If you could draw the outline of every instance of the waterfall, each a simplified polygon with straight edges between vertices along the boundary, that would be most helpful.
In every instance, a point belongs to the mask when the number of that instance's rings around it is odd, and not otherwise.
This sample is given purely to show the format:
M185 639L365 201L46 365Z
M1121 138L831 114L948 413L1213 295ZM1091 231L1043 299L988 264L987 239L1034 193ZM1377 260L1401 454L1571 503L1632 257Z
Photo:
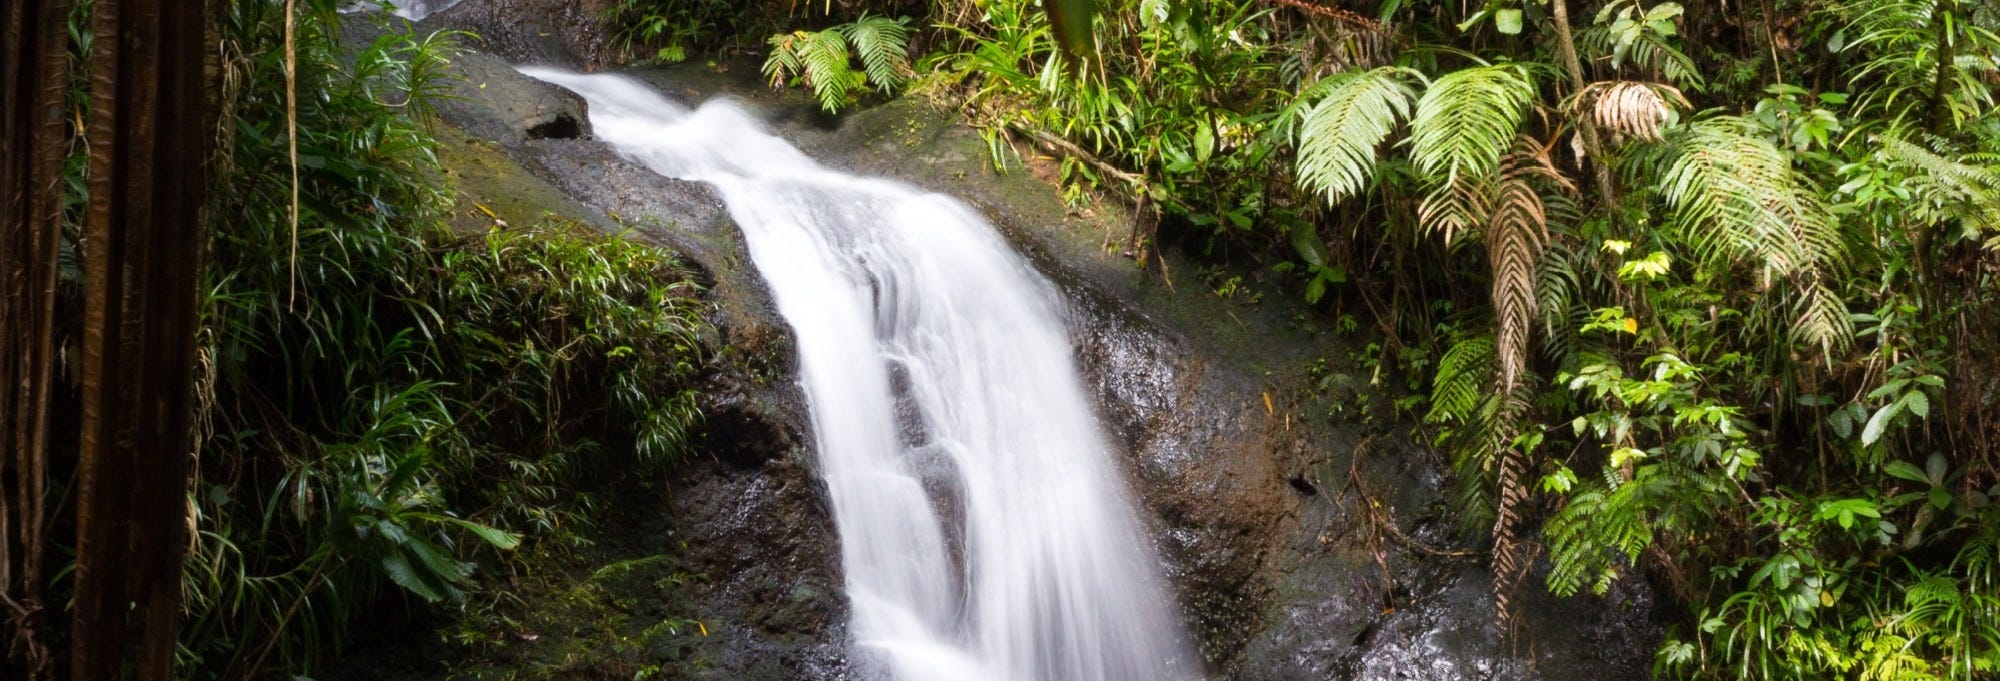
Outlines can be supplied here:
M710 183L720 191L798 344L803 389L812 411L820 473L828 487L851 609L852 658L865 675L902 681L1175 681L1201 676L1111 450L1093 414L1070 353L1061 297L978 214L953 199L894 182L850 176L824 167L764 129L753 116L729 101L712 101L691 112L628 78L526 68L523 73L573 89L588 100L595 133L625 156L663 175Z
M385 4L394 5L394 15L413 21L420 21L432 14L450 8L462 0L393 0L387 3L380 0L358 0L341 7L342 12L351 12L380 9Z

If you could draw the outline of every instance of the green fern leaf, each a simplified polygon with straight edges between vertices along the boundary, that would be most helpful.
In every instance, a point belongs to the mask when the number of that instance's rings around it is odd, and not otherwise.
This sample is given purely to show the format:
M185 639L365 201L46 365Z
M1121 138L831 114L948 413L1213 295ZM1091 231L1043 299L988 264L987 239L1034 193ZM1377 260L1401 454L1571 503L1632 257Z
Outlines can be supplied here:
M1415 94L1411 83L1423 80L1418 72L1398 67L1383 67L1369 71L1341 73L1309 88L1306 93L1324 95L1304 116L1298 142L1298 176L1301 187L1323 194L1332 203L1357 195L1369 183L1376 165L1378 148L1401 121L1408 118Z
M1513 143L1528 104L1536 94L1524 68L1517 65L1495 65L1458 70L1439 78L1422 96L1411 124L1412 159L1421 172L1450 184L1463 177L1480 178L1494 174L1500 159Z
M848 102L849 92L855 78L850 66L850 57L846 40L839 30L826 30L802 36L800 48L800 61L804 64L807 83L813 90L822 107L833 112Z
M1411 125L1412 160L1431 188L1420 215L1426 228L1446 230L1447 236L1473 228L1484 221L1490 190L1487 185L1498 169L1500 158L1512 145L1529 102L1536 94L1524 68L1517 65L1494 65L1457 70L1436 80L1419 100Z
M868 80L885 94L892 94L906 84L909 71L907 52L908 30L906 20L864 16L855 22L840 27L863 63Z

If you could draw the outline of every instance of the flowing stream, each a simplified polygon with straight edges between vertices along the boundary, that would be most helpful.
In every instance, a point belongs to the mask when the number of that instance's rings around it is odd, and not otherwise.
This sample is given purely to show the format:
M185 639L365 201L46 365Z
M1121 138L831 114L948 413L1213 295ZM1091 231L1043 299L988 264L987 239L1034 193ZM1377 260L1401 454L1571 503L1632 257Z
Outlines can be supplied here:
M1172 681L1200 678L1179 618L1072 360L1061 298L978 214L949 197L827 169L764 129L750 113L724 99L690 110L627 78L524 67L523 73L573 89L587 98L596 135L626 156L666 176L709 182L720 191L784 317L796 333L802 377L841 546L856 666L867 676L905 681Z
M385 4L394 5L394 15L413 21L420 21L432 14L450 8L462 0L392 0L386 3L379 0L359 0L343 7L342 12L350 12L379 9Z

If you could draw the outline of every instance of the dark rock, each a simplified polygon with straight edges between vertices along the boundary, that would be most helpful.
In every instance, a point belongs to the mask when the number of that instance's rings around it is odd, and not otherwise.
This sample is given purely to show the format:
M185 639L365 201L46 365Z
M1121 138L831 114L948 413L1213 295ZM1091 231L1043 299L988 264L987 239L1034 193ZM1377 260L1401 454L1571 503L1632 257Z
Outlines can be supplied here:
M446 94L437 103L441 116L469 135L495 142L512 143L535 139L577 139L591 135L587 101L567 89L522 75L507 63L482 52L468 52L452 58L452 71L463 77L452 80Z
M610 62L610 45L601 17L615 4L615 0L463 0L454 6L427 17L417 25L425 29L446 28L470 32L478 49L509 62L595 70Z

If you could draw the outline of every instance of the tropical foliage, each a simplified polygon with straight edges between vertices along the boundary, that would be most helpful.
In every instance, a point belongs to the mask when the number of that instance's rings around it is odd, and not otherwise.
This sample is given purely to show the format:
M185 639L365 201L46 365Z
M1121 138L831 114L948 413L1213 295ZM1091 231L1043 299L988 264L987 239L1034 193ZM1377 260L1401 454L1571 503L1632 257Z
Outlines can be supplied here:
M800 31L772 37L769 42L769 55L763 66L763 72L773 86L804 85L811 89L823 109L830 113L853 103L857 95L870 85L883 94L893 94L907 83L911 73L907 55L908 30L906 20L864 16L856 21L817 31ZM851 65L857 61L863 66L857 69Z
M693 388L705 362L698 342L703 310L692 273L658 249L553 220L512 228L495 219L470 232L447 226L447 215L464 212L440 169L429 122L457 36L370 28L382 37L356 45L340 36L340 1L223 3L216 17L225 90L221 94L196 375L196 479L187 499L191 537L183 572L185 609L175 677L197 679L309 674L340 640L346 625L385 602L404 600L457 606L482 586L477 569L501 565L525 540L555 551L579 540L593 517L585 480L612 474L654 474L675 461L699 421ZM71 182L71 209L83 205L80 180ZM64 279L80 277L66 257ZM73 20L85 26L87 4Z

